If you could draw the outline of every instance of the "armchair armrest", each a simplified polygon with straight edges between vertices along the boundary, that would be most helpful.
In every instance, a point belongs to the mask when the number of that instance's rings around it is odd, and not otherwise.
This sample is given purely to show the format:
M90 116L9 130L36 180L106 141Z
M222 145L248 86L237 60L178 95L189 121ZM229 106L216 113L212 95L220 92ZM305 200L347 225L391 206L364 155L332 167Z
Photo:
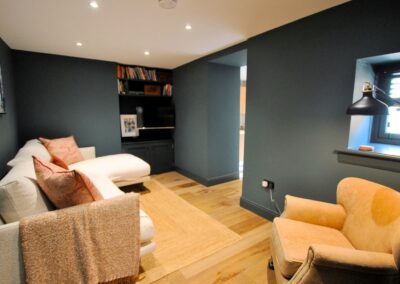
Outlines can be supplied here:
M399 271L396 265L392 254L366 251L344 248L326 245L312 245L309 250L308 255L306 260L289 282L292 284L303 283L398 283L399 279Z
M328 203L286 195L285 198L285 208L283 213L281 217L313 224L325 226L330 227L336 229L342 229L346 215L344 208L340 205Z
M87 160L96 158L96 156L95 147L91 146L93 147L85 147L79 148L79 150L81 153L84 159Z

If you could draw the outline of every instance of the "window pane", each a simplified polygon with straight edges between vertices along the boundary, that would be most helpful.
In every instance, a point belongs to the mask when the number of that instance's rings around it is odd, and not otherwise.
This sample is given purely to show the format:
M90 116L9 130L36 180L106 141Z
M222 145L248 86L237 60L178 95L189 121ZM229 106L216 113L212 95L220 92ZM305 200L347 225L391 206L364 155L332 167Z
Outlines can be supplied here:
M386 130L384 131L388 134L400 134L400 108L396 107L390 107L389 110L389 114L387 118Z
M400 77L395 77L397 78L393 78L391 81L391 84L395 84L400 83Z
M400 98L400 77L396 77L392 79L391 80L389 95L390 97L395 98Z
M396 98L400 98L400 88L398 89L391 89L389 95L391 96L389 97Z

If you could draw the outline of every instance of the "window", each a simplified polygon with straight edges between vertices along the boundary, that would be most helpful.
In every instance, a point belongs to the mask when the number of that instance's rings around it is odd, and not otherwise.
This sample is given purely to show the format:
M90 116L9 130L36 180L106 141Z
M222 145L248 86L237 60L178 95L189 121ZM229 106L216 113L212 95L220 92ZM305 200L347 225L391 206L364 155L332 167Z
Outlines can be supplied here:
M389 144L393 144L400 145L400 107L389 107L389 115L385 116L374 116L373 123L371 135L371 142ZM382 89L386 92L386 94L393 98L393 99L400 100L400 63L393 65L388 65L377 67L375 68L376 74L376 84Z

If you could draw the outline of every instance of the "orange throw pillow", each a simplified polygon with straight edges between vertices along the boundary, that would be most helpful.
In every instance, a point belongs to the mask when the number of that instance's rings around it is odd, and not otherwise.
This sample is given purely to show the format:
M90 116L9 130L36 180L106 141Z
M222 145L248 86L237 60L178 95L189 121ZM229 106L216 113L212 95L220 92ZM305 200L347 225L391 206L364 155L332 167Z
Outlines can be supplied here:
M78 148L78 147L73 136L69 136L69 137L54 139L38 138L41 142L46 148L50 154L50 155L58 157L61 160L67 165L69 165L78 162L83 161L84 159Z
M69 170L69 168L67 164L61 159L54 155L51 155L52 161L52 163L64 169Z
M69 171L49 162L43 160L37 157L33 156L34 166L38 184L49 199L57 208L64 208L103 199L102 195L89 178L82 173L75 170Z

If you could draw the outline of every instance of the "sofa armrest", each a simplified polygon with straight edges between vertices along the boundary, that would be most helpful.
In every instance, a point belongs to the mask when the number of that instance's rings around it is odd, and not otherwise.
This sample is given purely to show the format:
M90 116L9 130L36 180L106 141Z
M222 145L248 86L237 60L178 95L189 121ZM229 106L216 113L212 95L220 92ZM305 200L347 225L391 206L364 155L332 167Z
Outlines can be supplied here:
M330 227L336 229L342 229L346 215L344 208L340 205L328 203L286 195L285 198L285 208L283 213L281 217L313 224Z
M93 146L91 147L85 147L79 148L80 151L85 161L86 160L97 158L96 157L95 147Z
M399 277L399 271L396 265L392 254L357 250L326 245L312 245L309 250L307 258L290 281L291 284L304 283L394 283L398 283Z
M20 244L19 231L19 222L12 223L6 224L0 226L0 267L1 283L9 284L16 283L25 283L25 274L23 264L22 252Z

